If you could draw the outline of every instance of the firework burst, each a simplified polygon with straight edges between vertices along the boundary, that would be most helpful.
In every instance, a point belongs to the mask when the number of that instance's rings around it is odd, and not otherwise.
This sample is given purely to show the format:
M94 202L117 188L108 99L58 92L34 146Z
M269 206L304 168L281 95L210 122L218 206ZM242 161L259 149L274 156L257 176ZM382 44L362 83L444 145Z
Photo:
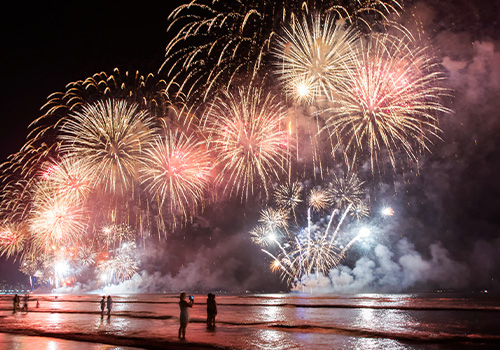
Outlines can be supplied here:
M65 244L70 244L78 241L86 231L87 223L87 217L85 209L81 202L71 200L66 196L61 195L53 191L53 188L40 183L37 187L34 193L34 197L33 206L30 212L29 226L29 230L33 238L35 246L44 249L54 246L59 247Z
M150 145L153 139L155 128L155 121L145 110L141 110L138 105L129 103L123 100L107 100L83 107L81 111L73 113L61 127L61 133L60 137L63 141L60 151L73 155L79 159L81 168L87 173L93 173L96 179L95 186L103 188L104 192L113 193L130 192L134 187L134 181L137 174L137 170L143 163L143 153Z
M360 180L356 173L351 171L342 176L338 176L335 172L333 175L334 179L330 186L329 193L332 199L336 204L337 208L345 210L350 204L360 208L359 212L365 212L365 210L361 210L363 207L365 192L363 188L364 182Z
M26 239L26 235L19 226L9 223L4 223L0 225L0 256L4 255L8 258L11 256L15 256L22 252L24 248Z
M276 58L276 72L283 85L286 92L296 101L312 102L322 95L329 95L331 91L338 89L344 84L347 77L348 68L353 66L356 59L353 47L357 44L358 36L357 31L350 27L346 27L343 22L335 23L335 18L327 16L324 20L319 16L304 16L302 21L294 19L289 28L285 28L283 34L278 38L276 48L273 53Z
M343 90L333 92L331 99L333 106L327 110L326 127L336 144L336 149L342 149L354 161L364 152L368 153L372 171L375 171L382 154L387 154L393 168L396 168L397 154L401 149L411 161L416 161L418 150L429 150L432 136L437 139L440 132L437 115L449 111L441 102L447 91L438 84L444 77L436 61L425 53L425 49L410 50L411 43L404 40L396 40L386 37L380 37L366 41L365 45L360 46L357 60L354 69L349 69L349 82Z
M261 211L261 215L259 220L267 229L272 230L283 228L287 228L288 224L287 220L289 219L288 212L280 209L268 208Z
M136 238L136 235L132 229L128 224L110 224L102 227L99 233L99 242L103 243L106 248L112 246L116 244L120 245L122 241L123 242L127 242L132 241Z
M212 168L211 161L205 145L193 134L188 135L177 130L167 130L162 138L157 138L153 146L145 152L145 165L140 172L140 179L146 190L157 203L160 211L168 210L171 221L175 227L176 218L178 214L185 220L196 211L202 202L211 179L210 174Z
M207 129L209 136L209 149L215 156L219 171L215 179L216 184L222 187L223 192L238 196L244 199L259 191L258 188L264 191L267 198L270 180L279 176L279 172L287 168L291 148L293 144L290 139L285 125L286 115L286 107L270 94L265 94L259 89L251 88L249 89L239 89L238 94L226 93L216 99L205 114Z
M334 1L296 0L273 1L269 0L247 1L211 0L195 0L179 6L170 14L168 31L174 31L174 37L166 48L166 60L160 69L167 74L167 91L173 90L178 94L184 95L189 99L193 96L205 100L219 89L225 90L239 82L251 79L266 67L268 54L276 38L284 26L307 14L314 13L326 13L352 23L360 20L368 25L374 17L385 19L388 14L398 12L401 8L398 2L393 0Z
M347 192L341 189L337 192L343 194L344 200L349 203L346 208L341 208L341 202L335 203L329 191L318 188L314 188L309 191L307 210L307 221L295 219L294 223L282 222L289 219L289 215L281 209L277 210L272 208L263 209L261 213L260 224L249 233L253 242L262 247L263 252L273 259L270 265L271 271L279 271L284 279L292 286L297 286L307 276L316 273L328 274L331 269L338 265L355 242L365 235L364 231L352 237L349 230L343 231L342 227L348 214L353 212L355 201L359 206L363 205L362 196L358 190ZM349 179L352 185L357 188L363 184L350 175L343 180L333 183L345 185L343 181ZM329 211L331 215L324 215L324 211ZM276 212L280 215L278 219Z
M310 191L308 198L309 207L315 209L316 211L320 211L325 209L329 207L331 204L331 198L329 195L327 191L320 189L315 188Z
M136 249L135 243L131 242L124 242L119 248L112 252L112 256L110 258L100 261L98 265L97 271L100 281L109 284L120 282L130 279L138 270L138 264L134 256Z
M14 182L20 179L30 179L40 172L40 166L46 162L59 157L61 140L58 139L59 127L73 113L81 110L85 106L106 99L116 98L126 100L132 103L137 103L141 108L147 110L151 115L162 117L166 115L171 105L165 91L166 82L158 79L152 74L142 75L138 72L121 72L117 68L110 74L103 72L97 73L85 79L69 83L64 91L54 93L48 96L46 104L40 108L43 114L32 122L29 126L28 139L19 152L9 157L9 161L2 166L12 171L7 172L9 179Z
M93 174L88 172L84 167L80 166L80 160L74 157L68 156L57 162L47 162L42 168L41 178L47 186L52 187L52 190L62 197L68 197L68 201L85 201L87 197L90 193L93 185Z
M301 193L303 188L301 184L297 182L295 182L290 185L279 185L274 192L274 200L279 208L285 211L291 211L295 214L295 209L299 206L302 201L301 197Z

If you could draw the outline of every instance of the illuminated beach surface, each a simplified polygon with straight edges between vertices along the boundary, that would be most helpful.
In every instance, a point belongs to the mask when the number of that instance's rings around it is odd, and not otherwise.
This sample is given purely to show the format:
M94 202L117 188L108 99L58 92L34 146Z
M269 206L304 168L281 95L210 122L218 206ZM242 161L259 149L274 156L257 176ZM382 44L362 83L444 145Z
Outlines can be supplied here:
M76 341L45 337L16 335L3 333L0 333L0 348L5 349L47 349L70 350L84 349L89 350L132 350L137 348L132 347L116 346L104 344Z
M122 349L142 348L147 349L352 349L447 349L494 348L500 345L500 332L497 321L500 314L500 297L480 294L470 295L436 293L432 294L361 294L346 296L298 294L271 294L217 295L218 311L215 330L206 329L206 295L194 295L195 301L184 342L177 338L179 319L178 296L173 294L139 295L115 295L111 318L100 316L98 295L31 295L29 313L19 311L12 313L11 296L1 296L0 345L7 349L33 349L35 343L37 349ZM36 298L41 305L36 308Z

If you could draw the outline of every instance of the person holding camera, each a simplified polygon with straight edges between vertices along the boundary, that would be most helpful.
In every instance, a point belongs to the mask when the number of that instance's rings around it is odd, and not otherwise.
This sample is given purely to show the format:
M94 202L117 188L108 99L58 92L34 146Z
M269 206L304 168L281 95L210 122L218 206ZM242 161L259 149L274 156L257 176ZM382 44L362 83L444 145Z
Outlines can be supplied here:
M187 324L188 326L189 318L189 308L193 306L194 302L194 300L193 295L189 296L189 301L186 301L186 294L187 293L183 292L180 295L180 299L179 303L180 309L180 326L178 336L180 338L185 339L185 335Z

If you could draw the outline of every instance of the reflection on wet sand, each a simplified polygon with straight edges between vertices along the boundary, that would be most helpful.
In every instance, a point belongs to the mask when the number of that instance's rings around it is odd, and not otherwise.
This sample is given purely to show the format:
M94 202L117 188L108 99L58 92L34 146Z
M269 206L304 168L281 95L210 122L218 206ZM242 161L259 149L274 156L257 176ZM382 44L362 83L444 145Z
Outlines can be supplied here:
M49 340L57 338L90 342L90 349L119 349L118 345L141 348L198 349L240 349L244 350L265 349L287 350L304 349L409 349L413 350L442 349L470 349L471 343L499 345L498 311L500 313L500 300L495 298L452 296L447 298L424 295L397 295L383 294L344 296L290 294L218 295L217 331L206 331L206 303L197 303L192 309L186 341L181 343L178 339L179 310L178 295L152 295L113 295L114 304L111 317L101 317L98 295L67 295L55 300L53 296L36 296L42 301L39 309L30 309L29 313L12 313L12 296L0 297L0 332L23 335L46 336L47 342L41 349L52 349ZM33 349L30 337L9 338L8 344L0 348ZM115 344L107 348L99 347L99 343ZM56 350L67 349L57 342ZM11 347L13 339L18 339L15 347ZM195 300L204 300L201 296L195 296Z
M137 350L141 348L128 347L86 342L67 340L53 338L33 336L16 335L12 334L0 333L0 349L32 350L34 349L39 350Z

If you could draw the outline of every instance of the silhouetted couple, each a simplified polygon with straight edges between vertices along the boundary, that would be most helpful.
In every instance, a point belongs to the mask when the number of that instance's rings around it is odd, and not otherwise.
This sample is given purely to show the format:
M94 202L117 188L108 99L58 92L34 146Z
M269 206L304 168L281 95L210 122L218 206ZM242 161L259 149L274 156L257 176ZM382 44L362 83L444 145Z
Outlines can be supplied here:
M103 317L104 313L105 306L107 306L107 311L108 319L110 316L113 302L111 296L109 296L108 295L107 300L105 296L102 296L102 298L100 302L101 313L101 317Z
M185 335L187 326L189 322L189 309L194 305L194 299L192 295L186 300L187 295L184 291L180 295L180 299L179 303L180 309L180 327L178 333L178 337L185 340ZM215 300L215 295L209 292L207 300L207 328L211 329L215 328L215 318L217 314L217 308Z

